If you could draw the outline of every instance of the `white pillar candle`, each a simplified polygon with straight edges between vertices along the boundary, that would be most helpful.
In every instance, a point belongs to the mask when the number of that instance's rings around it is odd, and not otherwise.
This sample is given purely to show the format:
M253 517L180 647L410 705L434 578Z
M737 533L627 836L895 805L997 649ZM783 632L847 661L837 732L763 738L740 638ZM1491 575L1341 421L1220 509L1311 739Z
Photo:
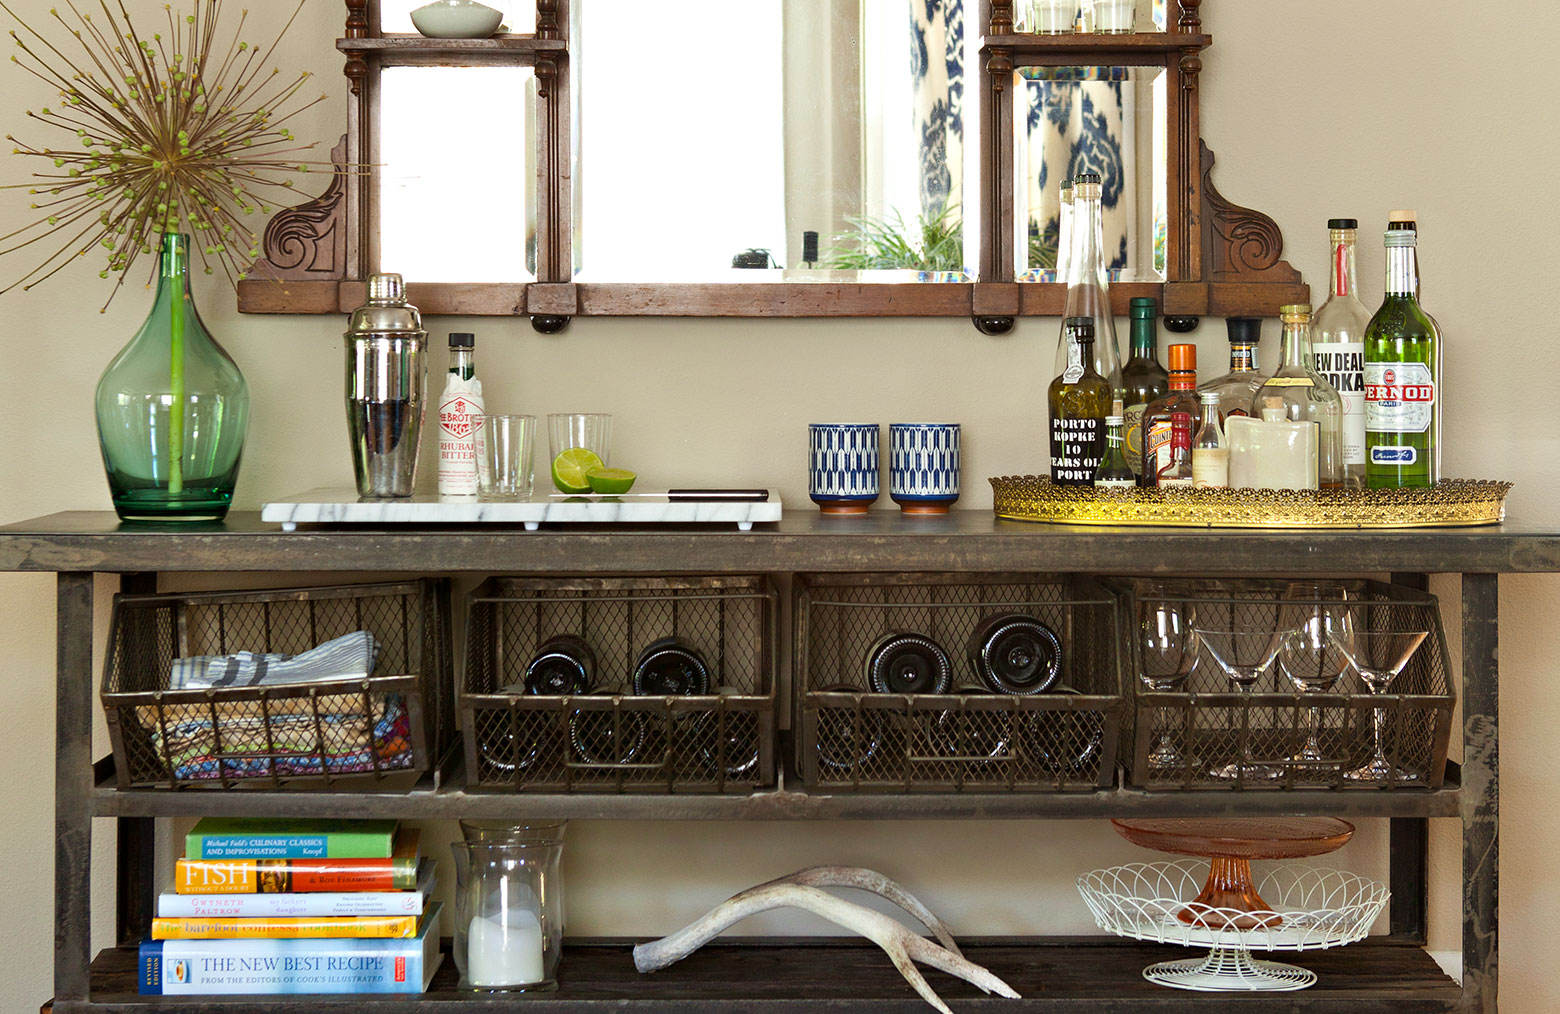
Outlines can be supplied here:
M508 909L487 917L475 917L471 920L467 937L467 976L472 986L479 988L499 988L534 984L544 981L543 940L540 922L536 914L523 909Z

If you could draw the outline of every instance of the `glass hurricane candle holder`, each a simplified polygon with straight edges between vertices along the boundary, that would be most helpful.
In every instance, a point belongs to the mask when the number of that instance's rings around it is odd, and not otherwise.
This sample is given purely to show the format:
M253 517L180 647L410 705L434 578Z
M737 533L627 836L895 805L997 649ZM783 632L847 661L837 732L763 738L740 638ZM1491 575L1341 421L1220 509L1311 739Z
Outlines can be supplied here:
M456 920L453 950L462 988L482 992L525 992L555 989L562 939L561 873L562 825L556 825L557 835L535 825L525 830L525 835L452 842L456 871ZM489 829L463 828L487 835L500 833Z

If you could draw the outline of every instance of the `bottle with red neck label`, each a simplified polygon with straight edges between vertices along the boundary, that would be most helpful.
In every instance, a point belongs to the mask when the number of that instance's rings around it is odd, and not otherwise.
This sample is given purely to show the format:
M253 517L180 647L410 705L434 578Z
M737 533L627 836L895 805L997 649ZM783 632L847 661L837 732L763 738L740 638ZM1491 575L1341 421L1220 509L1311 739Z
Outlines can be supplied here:
M1139 476L1140 486L1151 487L1160 485L1160 478L1176 460L1175 429L1178 419L1184 420L1186 431L1184 449L1189 457L1193 421L1200 417L1200 402L1196 390L1196 346L1191 344L1172 344L1168 350L1170 393L1150 404L1143 416L1144 450L1144 466ZM1186 478L1190 484L1190 465L1187 461Z

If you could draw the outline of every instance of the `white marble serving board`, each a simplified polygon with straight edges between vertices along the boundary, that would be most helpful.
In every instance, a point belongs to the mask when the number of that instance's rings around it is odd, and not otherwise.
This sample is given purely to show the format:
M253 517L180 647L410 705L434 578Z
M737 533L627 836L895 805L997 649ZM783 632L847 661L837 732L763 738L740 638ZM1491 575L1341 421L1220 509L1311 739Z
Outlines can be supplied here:
M750 531L754 523L780 521L782 506L778 491L770 488L768 501L716 501L670 500L665 491L633 492L617 497L536 494L528 501L483 501L479 499L440 499L437 495L420 493L406 499L361 501L351 487L311 489L290 499L266 503L261 510L261 521L280 523L284 531L293 531L301 524L393 524L478 523L523 524L526 531L535 531L544 523L686 523L735 524L742 531Z

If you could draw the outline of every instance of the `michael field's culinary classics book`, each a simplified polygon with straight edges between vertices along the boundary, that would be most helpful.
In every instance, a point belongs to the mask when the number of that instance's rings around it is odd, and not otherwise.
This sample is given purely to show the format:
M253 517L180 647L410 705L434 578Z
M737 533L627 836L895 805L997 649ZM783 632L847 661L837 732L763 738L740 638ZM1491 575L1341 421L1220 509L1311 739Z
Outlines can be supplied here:
M419 837L416 829L404 828L397 831L392 855L386 859L179 859L176 864L174 887L177 893L223 895L258 893L373 891L406 891L416 887Z
M440 904L431 904L413 939L257 939L235 940L147 940L140 945L138 967L139 992L144 995L368 993L424 993L441 959L437 929Z
M390 857L398 822L394 820L235 818L207 818L200 820L186 837L185 857L192 860L211 859L381 859Z
M416 936L418 917L409 915L302 918L160 917L152 919L151 935L154 940L185 939L234 939L409 938Z
M276 919L363 916L420 915L432 893L436 865L433 859L424 859L419 866L415 889L402 891L327 891L303 893L183 894L166 892L159 895L156 915L165 918L193 917L212 918L267 918Z

